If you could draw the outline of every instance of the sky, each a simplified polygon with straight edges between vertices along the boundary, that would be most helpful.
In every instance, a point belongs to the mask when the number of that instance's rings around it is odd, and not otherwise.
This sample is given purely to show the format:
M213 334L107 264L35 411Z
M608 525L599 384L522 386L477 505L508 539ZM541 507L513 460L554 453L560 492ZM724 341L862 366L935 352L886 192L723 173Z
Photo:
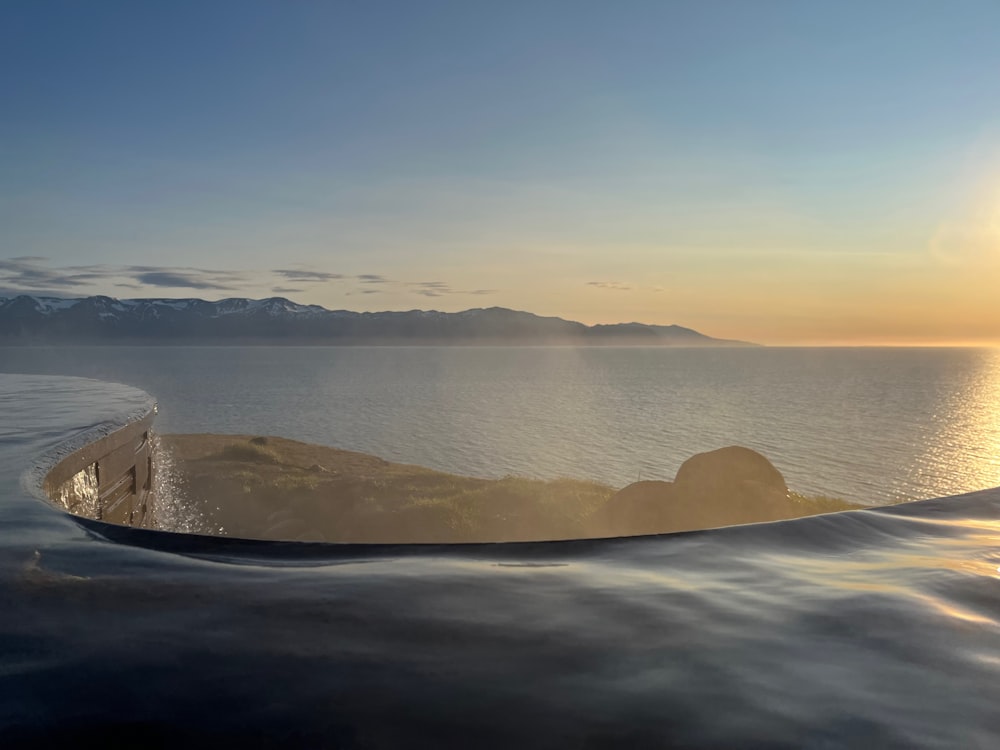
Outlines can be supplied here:
M1000 3L994 0L811 2L768 0L549 1L184 2L6 0L0 8L0 296L270 297L352 310L462 309L500 306L593 323L639 322L683 325L713 336L773 344L1000 344Z

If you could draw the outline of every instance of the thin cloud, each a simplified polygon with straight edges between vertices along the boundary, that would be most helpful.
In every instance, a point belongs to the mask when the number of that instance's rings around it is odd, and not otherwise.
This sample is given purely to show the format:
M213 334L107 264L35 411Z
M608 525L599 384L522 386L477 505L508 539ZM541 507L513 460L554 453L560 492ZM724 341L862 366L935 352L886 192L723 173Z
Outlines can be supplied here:
M410 287L416 294L427 297L438 297L446 295L483 295L494 294L498 290L488 289L466 290L453 289L450 285L445 282L439 281L423 281L421 282L407 282L406 286Z
M322 282L335 280L339 280L345 278L343 274L318 271L291 269L275 269L271 272L291 281L300 283L307 282Z
M231 285L220 283L207 276L175 271L162 270L160 271L146 271L135 274L132 278L143 284L161 287L223 290L231 290L235 288Z
M632 286L626 283L617 281L590 281L585 284L598 288L619 291L627 291L632 289Z
M106 278L106 270L100 266L77 266L60 269L53 269L39 265L41 260L29 256L0 260L0 282L23 291L35 291L43 289L82 287L91 281Z
M27 290L23 288L11 288L0 285L0 299L10 299L24 295L37 297L72 298L81 298L85 296L78 293L72 293L68 295L65 290L51 289L37 289Z
M82 297L95 293L110 293L115 289L134 291L149 288L181 289L253 293L268 289L277 294L300 294L316 288L316 284L352 279L361 286L354 293L374 294L395 289L404 290L428 298L455 295L483 296L498 293L496 289L457 289L443 280L409 281L394 280L381 274L367 273L350 276L328 271L298 268L281 268L260 272L251 271L151 265L88 265L52 267L46 259L38 256L21 256L0 260L0 288L9 296L27 294L61 297Z
M80 287L105 285L136 288L140 285L163 287L201 289L232 290L245 282L245 276L238 272L191 268L178 268L159 266L120 266L94 265L53 268L46 265L44 260L32 257L23 256L0 261L0 284L22 292L38 293L42 290L62 290L56 293L75 292L80 295Z
M234 290L247 283L248 280L245 273L239 271L182 267L146 266L135 265L126 267L118 274L126 276L137 282L154 286L205 289Z
M413 288L416 294L428 297L438 297L452 293L450 286L444 282L438 281L425 281L423 282L408 282L406 286Z

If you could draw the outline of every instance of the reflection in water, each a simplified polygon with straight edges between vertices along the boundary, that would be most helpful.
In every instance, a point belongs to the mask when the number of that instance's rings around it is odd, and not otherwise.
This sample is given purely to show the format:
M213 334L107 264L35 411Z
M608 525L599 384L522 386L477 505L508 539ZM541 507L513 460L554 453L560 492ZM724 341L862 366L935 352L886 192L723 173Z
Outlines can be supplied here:
M99 518L99 497L97 467L96 463L88 466L78 472L56 489L53 499L69 512L91 518Z
M390 460L459 474L497 478L507 475L593 479L617 488L640 479L669 479L691 454L732 444L751 447L771 459L795 491L869 504L881 504L980 489L996 483L997 352L983 349L734 349L708 350L512 348L180 347L22 348L0 349L0 370L82 374L132 383L157 396L162 408L156 422L161 432L275 435L378 455Z
M160 436L155 432L151 432L152 448L156 470L153 475L151 514L146 527L193 534L226 534L222 527L212 528L205 519L202 510L188 498L181 488L174 461L169 451L164 450Z
M0 602L0 739L4 746L330 747L583 748L896 748L908 750L993 750L1000 745L1000 600L995 569L1000 563L1000 490L918 504L660 537L496 545L302 545L137 530L70 518L20 489L21 468L60 442L68 427L14 431L2 423L30 424L37 410L0 412ZM75 384L74 396L93 411L96 396ZM104 387L113 404L120 404L121 388Z
M914 500L913 490L901 489L906 483L924 488L917 497L953 494L1000 485L1000 350L978 349L962 351L964 363L953 372L950 381L939 384L937 391L937 404L927 424L917 426L921 433L922 453L913 459L906 477L886 479L901 487L897 492L897 501Z
M16 685L45 684L44 703L28 690L27 710L10 722L18 738L52 738L62 728L88 738L121 726L122 711L141 731L137 743L158 735L179 744L240 741L354 748L433 747L692 747L993 749L1000 737L995 708L1000 696L1000 607L995 596L999 493L926 507L912 506L657 538L538 544L417 547L244 545L236 539L170 538L184 558L125 545L93 543L79 554L42 559L46 578L28 578L0 632L8 641L28 638L49 657L39 664L27 649L15 659ZM124 530L122 539L157 548L166 538ZM80 688L81 680L121 699L113 705ZM183 665L198 663L196 677Z

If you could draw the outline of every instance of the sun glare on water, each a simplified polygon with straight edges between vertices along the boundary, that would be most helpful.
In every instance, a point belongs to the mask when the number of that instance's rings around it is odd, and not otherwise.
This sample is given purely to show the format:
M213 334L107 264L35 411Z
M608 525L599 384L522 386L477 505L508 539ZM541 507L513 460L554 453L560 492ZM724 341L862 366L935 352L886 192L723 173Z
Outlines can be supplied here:
M938 427L937 435L928 440L925 457L928 461L944 459L953 468L949 473L952 486L941 486L940 494L951 494L972 488L983 489L1000 485L1000 349L980 351L981 362L960 393L953 396Z

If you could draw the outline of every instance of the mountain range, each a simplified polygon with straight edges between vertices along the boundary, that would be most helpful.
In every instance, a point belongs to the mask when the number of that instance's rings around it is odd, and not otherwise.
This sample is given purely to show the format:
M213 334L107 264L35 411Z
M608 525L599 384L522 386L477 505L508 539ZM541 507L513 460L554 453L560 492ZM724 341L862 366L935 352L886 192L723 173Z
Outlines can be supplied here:
M355 312L298 304L282 297L263 299L230 298L212 302L199 299L118 299L102 296L71 299L23 295L0 299L0 343L204 343L385 344L541 344L691 346L750 346L745 342L715 339L688 328L634 323L588 326L582 323L498 307L473 309L454 313L426 311Z

